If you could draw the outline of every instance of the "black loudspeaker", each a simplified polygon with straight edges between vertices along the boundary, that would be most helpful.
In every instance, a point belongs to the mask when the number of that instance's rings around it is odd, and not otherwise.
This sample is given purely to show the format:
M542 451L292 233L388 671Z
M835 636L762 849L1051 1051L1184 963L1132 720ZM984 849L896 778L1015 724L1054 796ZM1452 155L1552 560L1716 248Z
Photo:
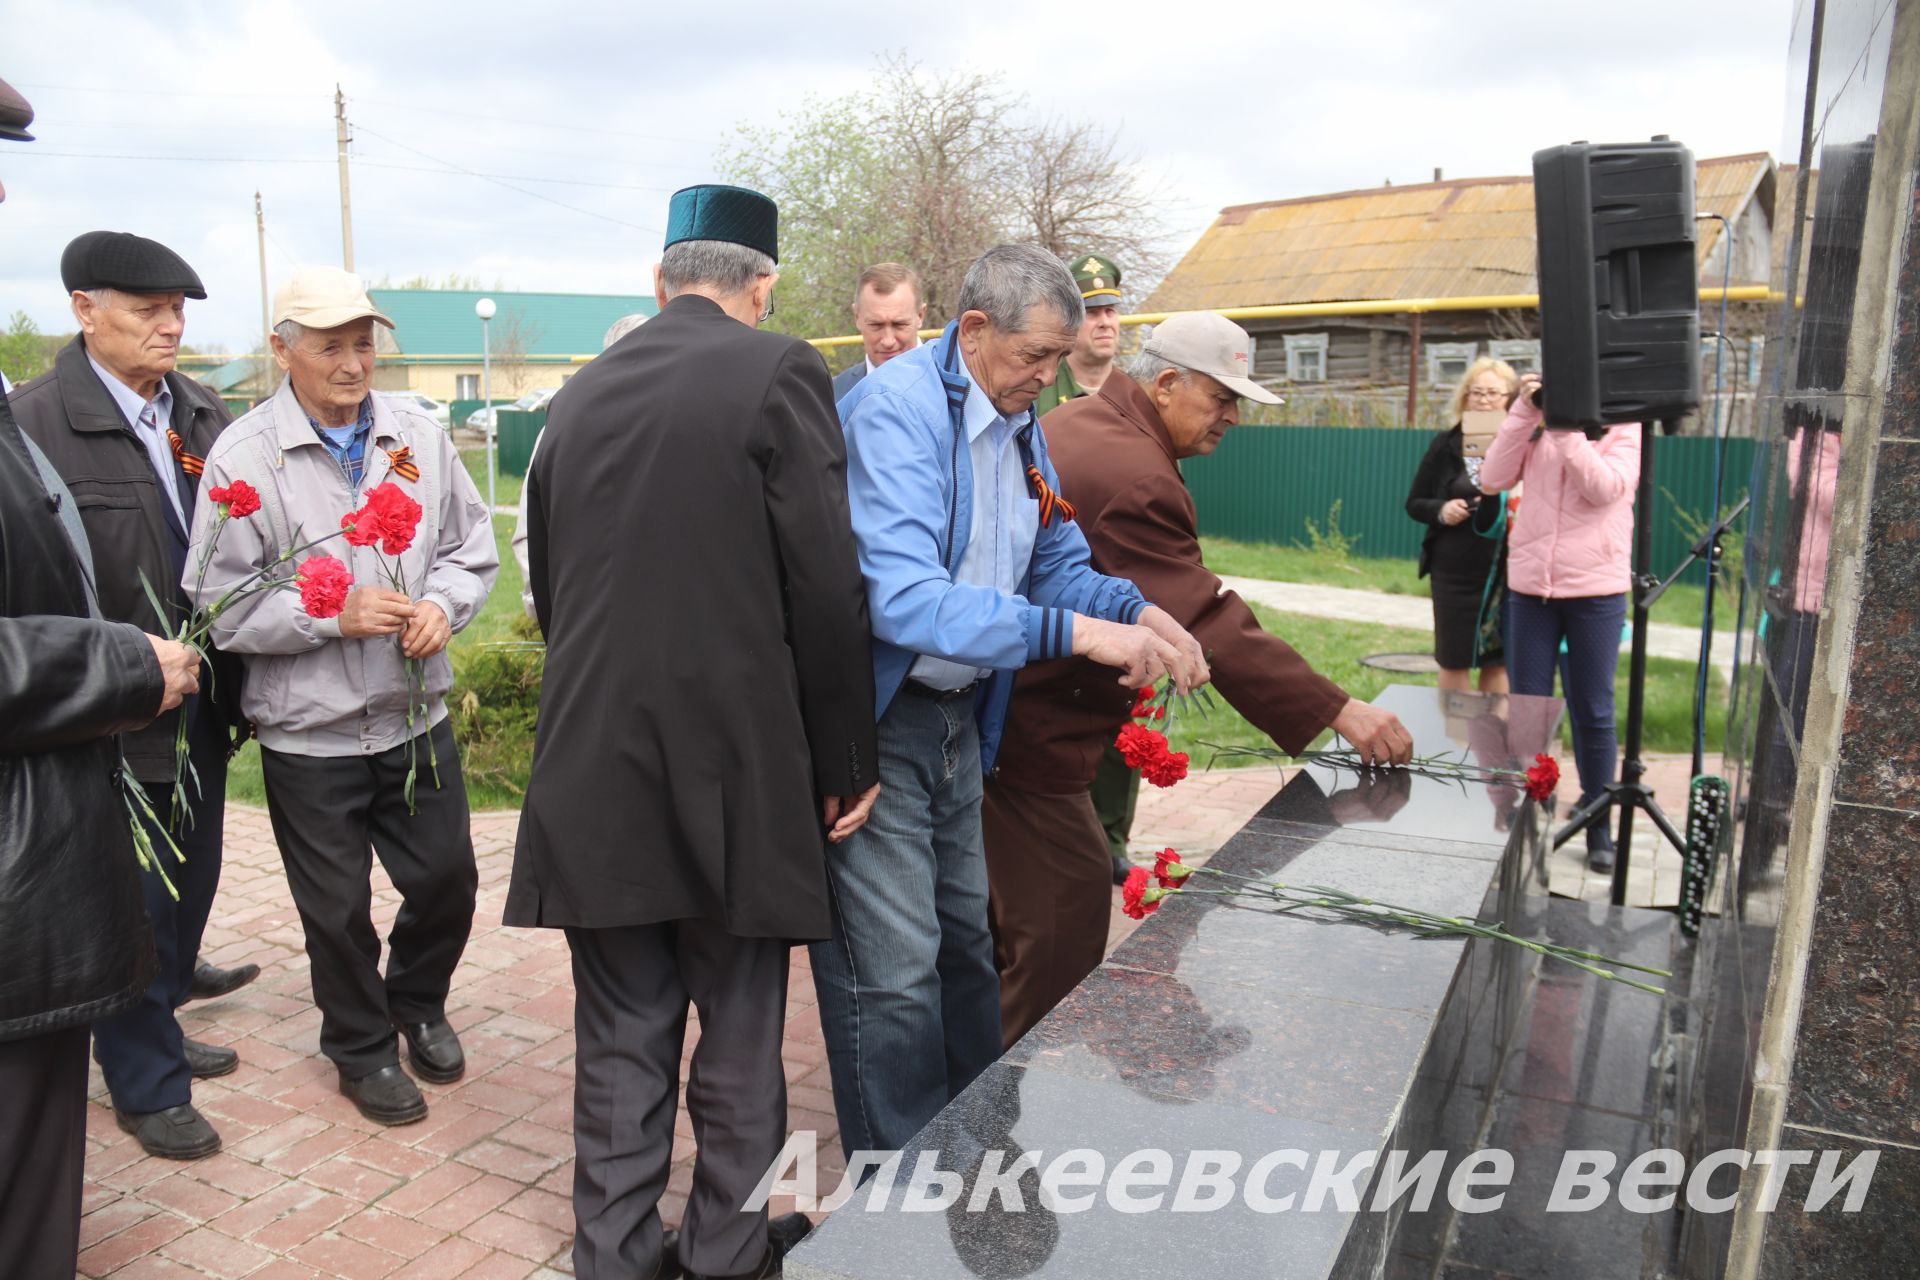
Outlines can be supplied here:
M1661 137L1644 144L1607 145L1578 142L1537 152L1533 156L1545 411L1548 426L1593 429L1612 423L1674 420L1698 407L1701 398L1699 302L1695 250L1695 166L1690 150Z

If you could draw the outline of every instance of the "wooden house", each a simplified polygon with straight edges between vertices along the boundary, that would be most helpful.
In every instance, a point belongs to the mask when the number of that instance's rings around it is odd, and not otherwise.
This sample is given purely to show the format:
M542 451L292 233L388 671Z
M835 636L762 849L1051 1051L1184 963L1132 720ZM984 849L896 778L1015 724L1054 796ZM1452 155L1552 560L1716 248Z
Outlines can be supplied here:
M1226 207L1141 306L1146 313L1270 305L1510 296L1536 293L1535 217L1530 176L1443 180ZM1495 355L1523 372L1539 364L1538 313L1530 308L1494 308L1243 320L1255 341L1255 376L1280 388L1291 402L1290 421L1333 419L1381 425L1405 421L1411 383L1418 425L1431 425L1467 366L1479 355ZM1695 198L1699 213L1720 215L1699 225L1698 258L1701 285L1719 287L1731 253L1730 285L1766 285L1773 248L1776 166L1766 153L1698 160ZM1740 360L1757 368L1758 307L1728 319Z

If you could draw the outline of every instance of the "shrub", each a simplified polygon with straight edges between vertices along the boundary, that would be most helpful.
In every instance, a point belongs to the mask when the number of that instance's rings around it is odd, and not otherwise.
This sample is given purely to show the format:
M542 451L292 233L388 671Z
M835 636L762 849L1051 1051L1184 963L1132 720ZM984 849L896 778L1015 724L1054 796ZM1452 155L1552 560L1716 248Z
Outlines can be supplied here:
M449 698L449 716L461 753L469 794L476 808L519 805L529 778L544 659L538 629L530 620L518 616L509 625L511 639L468 647L454 654L454 686Z

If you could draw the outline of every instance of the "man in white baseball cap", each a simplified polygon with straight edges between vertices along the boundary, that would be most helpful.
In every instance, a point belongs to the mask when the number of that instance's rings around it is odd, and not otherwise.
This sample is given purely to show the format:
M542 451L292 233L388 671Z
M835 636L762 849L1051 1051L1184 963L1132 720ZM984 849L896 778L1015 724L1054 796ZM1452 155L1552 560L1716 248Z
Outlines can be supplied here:
M1354 699L1310 667L1284 640L1265 631L1246 604L1202 564L1195 507L1178 470L1178 459L1211 453L1237 418L1241 398L1277 405L1281 399L1251 378L1249 337L1240 326L1214 312L1176 314L1157 326L1127 373L1112 373L1096 394L1067 402L1048 414L1042 425L1066 495L1074 504L1097 571L1130 579L1202 643L1220 694L1283 749L1295 755L1331 726L1364 756L1382 763L1404 763L1411 755L1411 737L1395 715ZM995 773L985 781L982 814L1005 1043L1010 1046L1101 962L1107 936L1112 888L1107 843L1088 793L1101 752L1128 720L1133 695L1074 658L1025 667L1018 679Z
M333 267L302 267L280 291L273 310L272 354L287 378L273 396L226 429L207 456L183 585L207 605L261 573L283 582L294 567L280 559L289 546L340 525L375 490L397 489L420 514L405 547L330 541L320 550L345 562L352 585L334 616L311 616L291 589L254 594L229 607L213 625L213 640L247 664L242 707L257 730L269 815L305 934L314 1000L321 1012L320 1049L338 1069L341 1090L368 1118L383 1124L408 1124L427 1115L427 1101L399 1064L402 1039L415 1077L435 1085L451 1084L465 1072L464 1053L445 1013L451 980L470 933L478 884L466 795L445 701L453 676L446 645L480 612L499 566L488 511L444 429L419 411L372 393L376 323L393 327L355 275ZM380 971L380 940L371 919L370 859L377 854L402 900ZM261 492L263 510L216 527L208 490L243 480Z

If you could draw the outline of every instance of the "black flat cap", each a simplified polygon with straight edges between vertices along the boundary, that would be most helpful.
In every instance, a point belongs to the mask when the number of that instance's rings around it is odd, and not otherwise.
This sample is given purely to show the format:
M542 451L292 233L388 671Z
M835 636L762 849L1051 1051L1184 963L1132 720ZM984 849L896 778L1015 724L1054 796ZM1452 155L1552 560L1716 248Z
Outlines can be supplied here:
M177 253L157 242L124 232L94 231L77 236L62 253L61 266L62 285L70 292L106 288L141 294L168 294L178 292L196 300L208 297L198 275Z
M32 141L33 137L25 128L33 121L34 113L29 103L4 80L0 80L0 138L22 141Z

